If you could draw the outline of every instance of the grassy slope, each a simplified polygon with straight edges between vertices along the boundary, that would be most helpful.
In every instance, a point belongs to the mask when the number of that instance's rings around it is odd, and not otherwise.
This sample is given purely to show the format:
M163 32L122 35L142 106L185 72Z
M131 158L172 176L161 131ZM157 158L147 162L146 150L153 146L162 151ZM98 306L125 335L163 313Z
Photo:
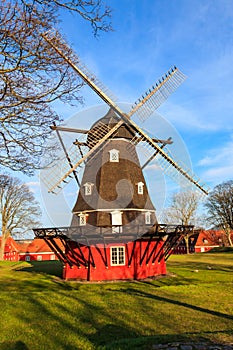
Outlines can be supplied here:
M152 344L177 340L202 339L219 342L233 342L233 252L227 253L199 254L187 256L172 256L167 264L171 276L151 281L84 284L73 282L64 282L57 277L61 267L58 262L39 262L32 266L28 263L17 263L1 262L0 267L0 350L11 350L90 349L150 349ZM54 273L50 274L52 266Z

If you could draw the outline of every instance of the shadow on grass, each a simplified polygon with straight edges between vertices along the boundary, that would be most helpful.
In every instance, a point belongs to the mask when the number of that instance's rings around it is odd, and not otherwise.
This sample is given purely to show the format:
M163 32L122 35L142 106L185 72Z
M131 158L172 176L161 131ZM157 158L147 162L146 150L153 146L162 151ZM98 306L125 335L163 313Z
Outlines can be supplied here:
M12 342L8 341L4 341L6 342L0 343L0 350L29 350L27 346L26 346L24 342L20 341Z
M63 265L61 261L57 260L53 260L55 261L30 261L30 266L17 269L21 271L31 272L42 273L55 276L61 278L62 278L63 269Z
M215 335L217 332L189 333L188 332L181 334L172 334L149 336L141 336L130 338L131 334L128 334L128 337L117 339L115 336L112 341L105 345L98 345L98 341L96 344L96 349L101 350L127 350L131 349L138 350L146 350L155 349L156 345L160 344L157 348L164 348L163 345L172 348L177 347L177 345L173 347L171 343L178 343L183 344L183 347L187 346L190 347L190 344L195 344L198 346L195 348L208 349L214 349L218 345L217 349L223 349L225 344L218 342L211 341L210 337ZM232 334L231 330L227 331L220 331L217 333L222 333L229 336ZM102 330L104 333L105 329Z
M179 274L169 273L168 271L167 275L161 276L157 276L150 278L142 280L138 280L138 283L144 283L142 282L149 283L154 287L157 288L159 288L167 286L182 286L199 283L199 279L194 277L196 276L194 274L190 276L186 277L182 275L182 276L177 275ZM132 281L132 283L134 282L135 284L135 281ZM149 282L149 281L153 281L154 282Z
M107 302L105 296L109 296L110 300L114 299L114 294L109 295L101 294L101 290L93 288L93 300L90 293L85 294L88 289L83 288L80 293L71 293L57 288L56 293L40 295L28 293L27 297L27 312L22 313L22 309L25 305L25 295L22 299L22 303L21 307L14 311L14 316L26 325L33 324L29 339L25 338L27 346L23 347L25 344L19 340L15 343L7 342L0 344L0 350L38 350L42 348L46 349L55 350L59 349L66 350L96 349L101 350L123 350L127 349L142 350L149 350L153 348L153 345L161 343L194 341L199 342L202 336L206 338L202 340L210 343L208 336L203 333L172 334L162 335L156 334L156 326L152 329L149 336L142 335L143 331L133 323L127 324L125 320L118 316L117 309L106 308ZM143 297L187 307L197 311L207 312L213 315L226 318L225 314L219 313L167 298L154 295L150 293L129 287L126 284L126 288L119 290L113 290L114 293L127 293L136 297ZM145 283L137 282L136 286L145 286ZM209 332L209 335L215 336L214 332ZM44 334L40 334L42 325ZM97 300L103 301L100 304ZM98 298L94 298L95 293ZM46 344L46 348L41 346Z
M215 247L217 248L213 248L204 254L222 253L233 253L233 247Z
M118 344L122 342L124 342L124 340L128 340L125 342L132 341L132 339L137 339L139 335L138 333L132 330L127 327L125 327L115 324L107 324L100 328L92 335L88 337L91 342L98 348L102 346L105 348L106 344ZM110 346L109 350L112 347ZM105 337L102 336L105 335Z
M171 299L152 294L151 294L147 292L136 290L132 288L128 288L121 291L119 289L119 292L127 293L131 295L139 296L140 297L147 298L172 304L179 306L185 307L190 309L208 314L219 317L227 319L233 320L233 316L231 315L216 311L207 309L201 307L176 300ZM153 286L153 284L149 282L145 282L141 281L141 283L148 284Z

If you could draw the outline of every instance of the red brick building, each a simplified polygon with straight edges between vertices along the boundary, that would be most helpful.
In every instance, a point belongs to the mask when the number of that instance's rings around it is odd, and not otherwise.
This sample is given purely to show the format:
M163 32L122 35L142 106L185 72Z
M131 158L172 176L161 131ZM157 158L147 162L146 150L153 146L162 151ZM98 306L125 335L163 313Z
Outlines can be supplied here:
M22 261L33 261L54 260L58 260L58 259L54 251L47 245L45 241L36 238L32 240L25 240L17 241L18 248L19 254L18 252L19 260Z
M201 230L199 234L195 246L195 252L206 252L214 248L224 246L228 246L229 243L226 235L223 230ZM233 233L231 233L231 237L233 238Z
M18 261L19 259L19 252L17 243L16 243L12 237L9 237L6 241L4 252L4 260L9 261ZM0 236L0 243L1 245L1 240L2 238Z
M11 237L9 237L6 242L4 253L4 260L9 261L31 261L54 260L58 260L56 253L48 246L44 240L37 239L15 240ZM62 244L61 246L60 240L55 240L60 248L62 249ZM0 238L0 244L1 242L1 236Z

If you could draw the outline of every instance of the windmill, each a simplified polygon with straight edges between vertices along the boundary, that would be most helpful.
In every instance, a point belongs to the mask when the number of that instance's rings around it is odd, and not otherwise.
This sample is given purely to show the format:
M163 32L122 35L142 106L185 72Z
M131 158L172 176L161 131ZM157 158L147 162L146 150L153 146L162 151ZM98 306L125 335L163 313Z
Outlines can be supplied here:
M155 158L163 171L176 181L188 182L202 193L207 194L206 189L195 179L194 175L179 164L165 148L172 143L171 139L163 140L149 136L132 118L135 114L142 121L148 118L182 83L186 77L177 67L173 67L147 91L141 98L137 100L128 113L123 112L109 92L103 85L71 51L58 35L50 32L42 35L46 41L83 80L109 107L108 113L99 120L88 130L74 129L53 125L52 129L56 131L67 160L67 168L58 178L53 168L52 177L46 176L49 192L56 193L74 177L80 187L79 194L73 210L73 219L70 227L66 228L38 229L34 230L36 236L47 240L67 266L75 264L79 269L83 263L88 268L90 280L90 268L96 268L93 250L98 251L105 266L109 267L107 248L106 244L118 242L118 246L110 247L111 252L110 256L111 266L125 265L124 253L126 249L129 268L133 260L138 262L141 267L144 261L147 267L151 262L151 268L150 272L143 270L142 276L146 276L156 274L152 267L156 260L158 264L165 261L171 253L171 249L177 244L187 230L192 231L191 227L159 225L156 218L155 209L151 201L142 170ZM79 136L74 143L75 147L73 154L67 152L60 135L61 131L74 132ZM66 254L59 250L53 238L57 236L61 238L66 248ZM144 152L145 163L141 165L137 153L139 148ZM84 171L81 184L77 176L78 171L84 167ZM88 246L88 258L83 252ZM103 243L103 252L98 245ZM137 256L140 249L140 258Z

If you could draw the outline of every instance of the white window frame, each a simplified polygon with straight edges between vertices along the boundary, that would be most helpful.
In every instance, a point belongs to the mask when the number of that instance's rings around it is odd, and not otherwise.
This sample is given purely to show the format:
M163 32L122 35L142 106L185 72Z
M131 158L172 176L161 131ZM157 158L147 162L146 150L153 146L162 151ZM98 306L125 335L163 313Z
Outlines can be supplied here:
M110 262L111 266L124 266L125 264L125 247L123 246L114 246L110 247Z
M91 195L92 194L92 190L94 185L93 183L88 182L83 185L84 187L84 192L85 196Z
M29 262L31 259L29 255L26 255L25 257L25 261Z
M139 182L137 183L138 191L137 190L138 194L143 195L144 191L144 187L143 189L144 185L144 183L143 182Z
M147 225L151 224L151 212L147 211L149 212L145 212L145 224L149 224Z
M82 226L86 226L86 214L79 214L79 225Z
M43 260L42 255L37 255L37 261L42 261Z
M50 257L51 262L52 261L56 260L56 258L55 254L51 254Z
M119 162L119 150L115 149L113 149L109 151L109 161L112 162Z

